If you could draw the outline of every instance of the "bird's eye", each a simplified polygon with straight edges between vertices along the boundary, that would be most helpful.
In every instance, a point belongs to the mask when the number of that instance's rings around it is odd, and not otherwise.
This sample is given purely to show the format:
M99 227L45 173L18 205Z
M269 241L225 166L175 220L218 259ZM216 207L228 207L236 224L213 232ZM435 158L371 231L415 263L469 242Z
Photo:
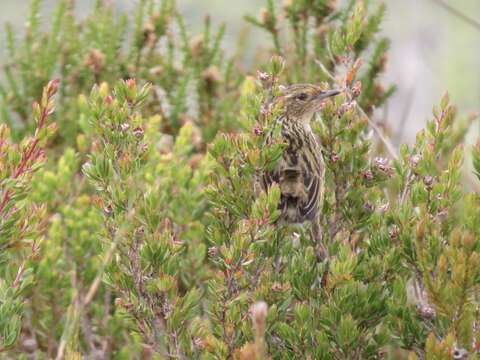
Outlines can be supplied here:
M308 96L308 94L304 93L300 93L297 97L297 99L303 101L307 100Z

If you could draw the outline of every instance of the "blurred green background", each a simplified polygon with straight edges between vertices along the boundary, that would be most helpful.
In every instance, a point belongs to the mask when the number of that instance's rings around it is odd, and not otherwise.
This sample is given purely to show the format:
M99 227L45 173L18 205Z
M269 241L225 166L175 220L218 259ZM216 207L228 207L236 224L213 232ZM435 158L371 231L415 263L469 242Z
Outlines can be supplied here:
M385 84L394 83L398 85L398 90L386 107L377 113L378 118L386 118L393 136L401 141L410 142L414 139L414 134L423 127L425 120L430 116L432 105L437 103L442 93L448 89L453 102L459 106L461 113L468 113L479 109L480 85L478 70L480 55L477 46L480 36L480 31L441 7L433 0L386 0L387 9L386 18L383 24L383 33L392 40L388 67L385 76ZM245 0L233 2L226 0L178 0L179 7L189 21L189 26L193 29L201 24L206 14L210 14L214 24L227 23L227 33L224 44L227 49L233 51L239 35L242 31L248 31L252 47L262 46L263 34L248 28L242 16L247 13L257 14L264 5L264 0ZM0 0L0 23L11 22L20 33L27 18L30 0L9 1ZM480 21L480 0L444 0L449 4L460 11ZM92 9L94 0L77 0L76 5L79 15L84 15ZM43 4L44 24L48 25L49 15L58 0L44 0ZM135 5L136 0L110 0L111 4L120 9L129 9ZM373 5L380 3L380 0L372 0Z

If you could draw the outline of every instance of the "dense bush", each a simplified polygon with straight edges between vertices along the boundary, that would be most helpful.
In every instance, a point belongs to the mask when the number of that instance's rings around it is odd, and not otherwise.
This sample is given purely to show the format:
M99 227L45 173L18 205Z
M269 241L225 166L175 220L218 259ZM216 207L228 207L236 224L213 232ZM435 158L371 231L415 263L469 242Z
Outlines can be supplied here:
M0 349L2 358L181 359L450 359L475 358L479 346L480 200L476 193L467 193L461 182L464 136L473 119L459 119L446 94L414 144L396 151L373 118L395 88L384 89L379 79L387 64L388 40L378 37L384 6L375 8L366 1L350 1L341 8L332 0L289 0L279 7L269 0L258 17L246 16L247 22L271 35L272 46L258 52L258 63L246 73L239 57L228 58L222 49L223 27L215 31L207 17L201 34L191 36L173 1L140 0L133 17L116 13L100 0L90 16L80 22L73 16L72 1L60 0L47 32L40 31L40 0L33 0L24 37L8 25L5 33L9 59L5 65L0 88L0 174L1 184L0 207ZM326 188L321 214L324 241L329 249L330 261L319 263L307 224L287 226L277 223L280 192L277 185L263 193L256 184L257 176L274 165L284 145L262 146L279 110L268 106L283 84L307 82L343 89L342 94L324 104L320 117L311 123L322 145L326 169ZM480 145L472 149L475 173L480 176Z

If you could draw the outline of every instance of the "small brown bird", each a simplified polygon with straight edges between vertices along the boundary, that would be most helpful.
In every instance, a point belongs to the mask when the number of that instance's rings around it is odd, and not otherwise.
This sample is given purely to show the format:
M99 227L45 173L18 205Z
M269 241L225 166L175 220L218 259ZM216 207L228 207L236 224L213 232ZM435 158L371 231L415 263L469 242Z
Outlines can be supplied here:
M275 127L280 126L279 135L282 141L286 143L286 147L274 170L263 174L262 181L265 190L274 183L279 184L281 195L279 207L281 211L280 221L287 223L302 223L308 220L312 225L312 234L317 246L317 256L322 260L328 257L327 251L322 241L322 236L319 218L319 210L323 201L324 175L325 168L320 145L310 126L310 122L316 112L320 111L324 99L337 95L341 92L337 90L324 90L318 86L310 84L296 84L283 88L281 95L274 99L272 105L281 109L280 114L275 120L272 130L267 137L266 145L273 143L277 139L274 139Z

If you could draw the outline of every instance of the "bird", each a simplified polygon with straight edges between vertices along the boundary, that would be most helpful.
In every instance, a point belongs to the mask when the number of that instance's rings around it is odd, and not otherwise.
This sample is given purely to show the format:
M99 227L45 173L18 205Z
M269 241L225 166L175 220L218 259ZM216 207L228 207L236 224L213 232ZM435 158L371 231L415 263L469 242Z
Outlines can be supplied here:
M279 223L298 224L310 221L313 240L317 246L317 257L321 262L328 257L328 252L322 241L322 235L319 212L323 202L325 166L320 143L311 127L311 122L315 114L321 110L324 100L340 94L341 90L326 90L315 84L294 84L281 87L280 94L271 100L271 106L276 109L275 113L278 114L272 122L272 126L266 137L264 146L268 146L281 140L285 145L283 152L273 169L264 171L261 178L261 185L266 192L272 184L278 184L281 193L279 205L280 214Z

